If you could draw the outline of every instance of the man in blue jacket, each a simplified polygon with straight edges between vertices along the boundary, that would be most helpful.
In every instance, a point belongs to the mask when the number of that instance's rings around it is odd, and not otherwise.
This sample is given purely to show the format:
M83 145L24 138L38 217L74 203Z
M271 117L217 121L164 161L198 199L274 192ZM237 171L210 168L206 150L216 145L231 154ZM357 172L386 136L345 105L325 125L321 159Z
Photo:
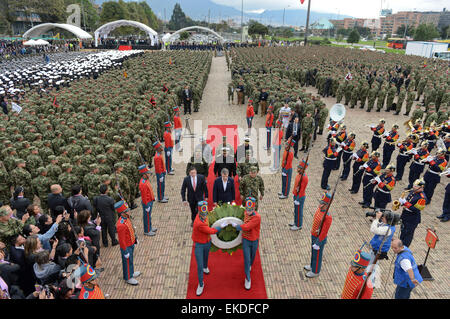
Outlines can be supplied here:
M233 202L235 199L235 194L234 179L229 176L229 172L227 168L223 168L221 171L221 177L216 178L214 182L213 191L213 200L214 204L218 204L220 202L224 203Z
M397 286L395 292L395 299L409 299L412 289L423 281L414 258L411 251L408 247L404 246L400 239L394 239L391 244L392 250L398 255L395 261L394 274L394 282Z

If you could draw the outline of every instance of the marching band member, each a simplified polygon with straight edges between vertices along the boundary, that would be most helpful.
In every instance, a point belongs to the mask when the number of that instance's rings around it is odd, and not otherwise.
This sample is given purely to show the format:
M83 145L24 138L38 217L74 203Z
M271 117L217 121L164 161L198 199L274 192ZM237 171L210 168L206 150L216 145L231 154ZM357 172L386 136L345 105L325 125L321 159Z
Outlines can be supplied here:
M341 150L341 151L338 152L338 156L336 161L336 165L334 169L334 170L338 170L339 169L342 156L343 153L342 150L344 147L344 142L347 138L346 127L346 125L342 125L337 133L335 137L337 145L340 146Z
M410 166L410 170L408 178L409 182L408 186L404 189L408 190L412 188L413 186L414 181L415 181L420 178L420 176L422 173L424 169L425 165L422 161L423 160L429 156L428 147L428 142L424 140L421 144L420 149L418 150L413 149L412 151L413 157L413 161Z
M294 184L294 188L293 192L294 198L294 223L289 224L291 230L296 231L294 230L299 230L302 228L303 220L303 208L306 195L305 191L308 183L308 177L305 171L308 165L303 159L297 166L297 175Z
M398 143L397 146L399 149L399 153L397 157L396 163L397 171L395 178L397 181L401 181L403 176L405 166L406 166L407 162L411 159L411 155L407 152L411 151L413 147L412 136L410 133L402 143Z
M388 203L392 202L391 192L395 185L396 181L393 175L395 168L394 164L389 164L385 170L381 175L374 178L372 183L376 184L376 188L374 194L375 208L385 209Z
M400 218L402 222L401 227L401 231L400 238L403 243L408 247L411 243L413 238L414 232L417 226L421 221L421 212L424 208L426 204L426 196L423 191L426 184L423 179L417 179L413 184L413 188L408 194L405 198L399 198L399 202L403 208L402 213Z
M431 152L434 148L439 137L439 132L440 131L436 130L435 122L432 122L430 125L428 132L424 132L422 138L428 141L428 152L432 153Z
M433 157L429 156L425 160L429 166L428 169L424 175L424 179L425 183L424 192L426 196L427 201L426 206L430 203L434 193L436 187L440 182L440 174L446 169L447 163L445 156L446 150L442 148L438 150L437 155Z
M367 150L368 150L369 146L368 142L363 142L360 148L357 152L352 155L352 157L355 161L353 165L353 171L352 186L349 190L351 194L353 194L358 193L363 175L362 170L360 170L360 167L366 163L369 159L369 154ZM343 174L346 173L345 168ZM346 175L343 176L346 178Z
M319 276L321 268L324 247L327 242L327 235L332 222L332 217L329 212L327 212L328 205L331 203L331 193L325 193L320 201L319 200L320 204L314 215L313 220L311 231L312 244L311 251L311 260L309 265L304 266L304 269L307 270L306 277L311 278ZM322 226L321 223L325 213L326 215Z
M115 209L120 216L117 222L116 226L122 259L123 273L123 277L126 282L131 285L136 285L139 283L136 279L141 273L138 271L134 271L133 255L135 246L137 243L137 239L135 233L135 231L130 219L130 209L125 201L122 200L114 204Z
M372 151L376 151L379 147L381 143L381 139L384 133L385 133L385 129L384 127L385 123L386 123L384 119L380 119L379 124L376 126L371 126L371 130L374 132L373 135L371 142L372 146Z
M251 287L251 277L250 273L256 254L258 247L260 233L261 217L259 213L255 211L256 202L256 198L252 197L247 197L245 200L245 212L244 223L240 225L233 223L231 225L237 229L235 230L242 231L242 243L244 259L244 270L246 276L244 286L248 291Z
M358 203L364 208L366 208L370 206L372 200L374 187L375 185L370 181L380 174L381 166L379 159L380 153L374 150L371 155L371 159L366 163L359 168L360 170L363 169L365 170L363 180L363 201Z
M360 292L363 287L367 275L365 271L369 264L370 260L370 255L367 253L360 250L355 252L353 259L350 264L341 296L341 299L357 299ZM373 293L373 289L372 285L371 280L367 280L364 290L361 294L360 299L371 299Z
M386 168L386 167L390 162L392 155L393 151L395 150L395 146L397 141L399 137L398 130L399 126L395 123L392 127L391 131L387 133L384 133L383 138L384 136L386 140L383 146L383 158L382 169Z
M342 156L343 164L344 168L343 169L342 175L340 176L341 180L346 180L350 171L351 160L349 159L353 156L353 151L356 145L355 140L356 134L354 133L350 133L348 137L346 138L344 142L341 143L341 147L343 148Z
M329 144L326 148L324 148L322 152L325 154L324 162L323 163L323 172L321 180L321 188L325 190L329 190L331 188L328 184L328 179L331 172L334 168L336 164L336 160L338 155L338 152L336 146L336 140L333 138L331 138Z

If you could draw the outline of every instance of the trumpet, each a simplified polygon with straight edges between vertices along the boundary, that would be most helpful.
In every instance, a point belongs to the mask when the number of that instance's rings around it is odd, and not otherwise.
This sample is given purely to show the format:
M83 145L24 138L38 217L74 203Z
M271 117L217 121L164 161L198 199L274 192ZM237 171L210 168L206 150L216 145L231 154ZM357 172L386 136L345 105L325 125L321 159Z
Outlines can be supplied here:
M394 200L396 201L393 201L392 207L392 211L397 211L399 209L400 205L401 205L399 200ZM408 190L404 190L406 191L403 191L400 197L401 198L405 198L406 194L410 191Z

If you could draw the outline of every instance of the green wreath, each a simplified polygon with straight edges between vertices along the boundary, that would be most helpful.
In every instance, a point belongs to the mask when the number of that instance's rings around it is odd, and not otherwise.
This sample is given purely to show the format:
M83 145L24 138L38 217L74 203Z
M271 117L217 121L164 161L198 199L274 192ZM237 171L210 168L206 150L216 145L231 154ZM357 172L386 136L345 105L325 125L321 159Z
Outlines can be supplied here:
M212 211L208 213L209 226L213 225L216 221L226 217L234 217L240 219L244 222L244 217L245 209L241 206L224 203L224 204L215 207ZM238 237L239 233L232 225L228 225L217 234L217 237L221 240L226 242L231 241ZM242 243L237 246L233 248L227 249L222 249L216 246L212 242L210 251L213 252L220 250L225 253L229 253L231 255L239 249L242 249Z

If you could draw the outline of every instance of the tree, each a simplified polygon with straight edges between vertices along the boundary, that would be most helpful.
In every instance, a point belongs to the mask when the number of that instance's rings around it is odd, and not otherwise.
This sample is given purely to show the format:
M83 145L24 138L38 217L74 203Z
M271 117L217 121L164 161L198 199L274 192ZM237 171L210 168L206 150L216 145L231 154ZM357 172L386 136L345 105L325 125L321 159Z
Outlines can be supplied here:
M350 31L350 29L339 28L336 33L337 33L338 36L345 37L349 35Z
M179 30L179 29L194 25L193 20L186 16L184 12L182 10L180 4L176 3L174 7L171 18L168 25L169 29L174 30Z
M372 31L368 28L367 27L355 26L355 28L358 32L360 36L365 38L368 37L368 36L371 32Z
M181 41L186 40L190 37L190 33L186 31L182 31L184 32L181 32L179 38Z
M104 2L102 6L102 11L100 15L100 20L102 24L113 21L117 20L126 19L126 13L123 7L117 2L111 1L107 1L109 2Z
M268 27L254 20L250 20L248 28L248 34L254 38L259 35L262 36L263 36L269 33Z
M398 27L396 31L397 36L402 37L402 39L405 35L405 28L406 30L406 36L413 36L415 31L413 26L409 25L408 25L407 29L405 25L402 25Z
M450 38L450 25L446 25L448 26L443 27L441 31L441 38L444 39L448 39L449 36Z
M353 29L350 33L347 39L347 42L350 43L358 43L360 39L360 35L357 29Z
M415 31L414 36L414 40L417 41L424 41L431 40L440 36L439 32L433 24L420 24Z

